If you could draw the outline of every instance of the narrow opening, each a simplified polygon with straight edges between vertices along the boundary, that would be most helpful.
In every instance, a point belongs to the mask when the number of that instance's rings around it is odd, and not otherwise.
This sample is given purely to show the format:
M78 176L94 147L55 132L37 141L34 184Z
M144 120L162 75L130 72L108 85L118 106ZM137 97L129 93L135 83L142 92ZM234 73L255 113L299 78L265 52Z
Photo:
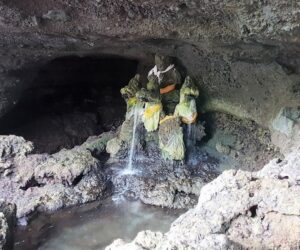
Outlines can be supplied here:
M22 94L21 98L15 108L2 118L0 122L0 134L14 134L22 136L26 139L34 142L38 153L52 153L58 151L62 148L71 148L83 142L90 136L99 134L104 131L110 130L116 128L122 121L126 108L125 103L121 97L120 92L120 88L127 84L130 79L136 73L138 62L135 60L117 57L100 57L90 56L84 57L70 56L55 59L36 69L34 82L30 84L31 88L25 90Z
M250 215L252 218L256 217L257 213L258 206L257 205L253 205L255 206L250 207L249 212L250 210Z

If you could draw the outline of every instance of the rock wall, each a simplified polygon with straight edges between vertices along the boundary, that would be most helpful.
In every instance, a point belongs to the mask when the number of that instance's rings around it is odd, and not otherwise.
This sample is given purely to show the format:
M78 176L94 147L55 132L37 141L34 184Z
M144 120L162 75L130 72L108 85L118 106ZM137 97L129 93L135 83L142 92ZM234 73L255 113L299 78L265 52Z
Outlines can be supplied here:
M203 111L212 110L223 111L243 117L248 117L266 126L270 125L282 107L299 106L300 63L299 6L295 1L238 1L234 0L224 1L161 0L137 1L122 0L113 3L107 0L78 2L66 1L37 1L31 0L26 2L2 0L0 4L0 53L1 57L0 72L0 116L8 111L18 102L23 90L29 88L37 68L52 59L67 55L114 54L138 59L142 65L149 65L151 54L155 52L175 56L186 72L195 78L201 88L202 96L199 105Z
M165 234L148 231L140 232L130 244L120 240L114 241L112 245L108 246L106 250L125 249L250 249L299 249L300 229L300 188L299 183L300 179L300 157L299 152L300 148L298 145L293 152L288 155L284 161L274 159L260 171L251 173L242 171L230 170L225 172L213 181L202 188L197 206L181 216L171 225L170 231Z

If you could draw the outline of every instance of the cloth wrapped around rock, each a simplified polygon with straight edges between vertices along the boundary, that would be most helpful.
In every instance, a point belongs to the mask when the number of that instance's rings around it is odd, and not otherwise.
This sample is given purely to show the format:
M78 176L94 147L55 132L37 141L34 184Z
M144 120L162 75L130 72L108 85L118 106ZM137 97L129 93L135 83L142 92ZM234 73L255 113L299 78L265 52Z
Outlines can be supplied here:
M172 116L167 116L162 120L161 120L159 128L159 146L161 150L163 157L167 159L174 160L183 160L185 155L185 149L183 137L183 132L181 127L179 118Z
M120 90L122 96L126 102L127 106L126 120L127 119L129 119L133 114L133 108L136 104L137 105L138 100L136 97L136 93L139 91L140 87L140 75L136 74L129 82L128 85L127 85Z
M145 111L144 111L142 119L144 123L145 129L149 132L151 132L157 130L159 122L160 116L160 114L162 110L162 104L160 103L146 103L145 106Z
M182 118L182 122L188 124L196 123L195 122L196 120L198 115L197 110L195 98L199 97L199 91L197 87L194 84L190 77L186 77L185 81L180 91L180 103L176 106L174 114L175 116L179 116Z
M180 116L182 120L182 122L186 124L190 124L195 123L196 120L198 115L196 105L196 103L194 99L192 99L180 103L176 106L174 114L176 116Z
M157 130L162 109L162 105L160 100L159 85L156 79L152 77L152 79L150 76L150 80L147 84L147 89L142 88L140 91L138 91L136 95L139 101L144 103L144 109L142 117L142 120L144 124L144 126L148 133Z

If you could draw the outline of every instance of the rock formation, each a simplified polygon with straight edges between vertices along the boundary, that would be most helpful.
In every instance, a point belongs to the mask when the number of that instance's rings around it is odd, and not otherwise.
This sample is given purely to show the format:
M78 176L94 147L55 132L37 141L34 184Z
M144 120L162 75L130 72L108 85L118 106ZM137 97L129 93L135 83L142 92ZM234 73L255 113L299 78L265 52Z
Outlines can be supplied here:
M227 171L205 186L201 190L197 206L181 216L171 225L170 231L165 234L148 231L140 232L130 244L118 239L111 245L106 248L108 250L123 249L221 249L298 249L300 242L300 192L299 183L300 179L299 146L282 161L274 159L259 172L249 172L233 170Z
M102 171L100 162L91 155L100 155L105 149L107 141L112 138L112 133L105 133L97 137L91 137L82 145L69 150L64 149L57 153L51 155L45 154L31 154L33 147L32 143L25 141L23 138L14 136L1 136L0 141L1 158L0 167L1 171L0 186L2 191L0 195L0 199L16 204L17 208L17 215L21 223L26 223L26 217L36 210L41 211L54 211L60 208L72 205L79 204L94 200L105 195L107 188L107 180Z
M13 204L3 202L3 200L0 200L0 249L3 250L7 250L12 249L13 243L13 232L16 221L16 206Z
M35 211L53 211L63 207L89 202L111 193L110 185L127 197L141 200L145 203L173 208L193 208L175 222L168 233L141 232L133 242L128 243L118 240L108 249L181 249L280 248L299 247L299 192L300 90L300 7L298 1L224 0L117 0L90 0L82 1L60 0L0 0L0 135L0 166L0 199L16 204L16 215L20 222ZM136 162L144 162L143 175L117 176L114 167L124 167L133 133L134 115L137 109L141 118L136 128L140 136L136 144ZM4 205L0 203L0 248L7 245L11 218L4 206L13 211L13 205ZM231 158L236 165L216 178L220 173L221 158ZM196 116L191 139L186 139L188 128L179 122L191 123ZM200 144L214 150L214 156L199 151ZM186 149L190 142L197 145L192 158ZM101 160L107 153L112 157L104 165ZM131 77L130 83L121 91L126 103L122 100L119 89L127 84ZM192 85L188 77L181 89L186 75L195 81ZM272 158L271 162L261 169Z

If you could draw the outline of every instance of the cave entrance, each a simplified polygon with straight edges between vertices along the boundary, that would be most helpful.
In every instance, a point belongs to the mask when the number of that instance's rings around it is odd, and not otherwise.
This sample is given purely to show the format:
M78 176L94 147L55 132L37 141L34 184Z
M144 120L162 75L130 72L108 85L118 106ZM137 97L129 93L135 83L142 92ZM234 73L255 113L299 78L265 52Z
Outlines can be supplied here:
M69 56L55 59L41 66L33 72L36 76L33 81L28 85L31 87L24 90L16 107L3 117L0 122L0 134L14 134L22 136L26 139L34 142L37 153L53 153L58 151L62 148L71 148L85 141L89 136L100 134L101 132L111 130L119 126L122 121L126 110L126 106L120 94L120 88L126 85L130 79L134 76L137 70L138 61L130 59L115 57L85 56L87 57Z

